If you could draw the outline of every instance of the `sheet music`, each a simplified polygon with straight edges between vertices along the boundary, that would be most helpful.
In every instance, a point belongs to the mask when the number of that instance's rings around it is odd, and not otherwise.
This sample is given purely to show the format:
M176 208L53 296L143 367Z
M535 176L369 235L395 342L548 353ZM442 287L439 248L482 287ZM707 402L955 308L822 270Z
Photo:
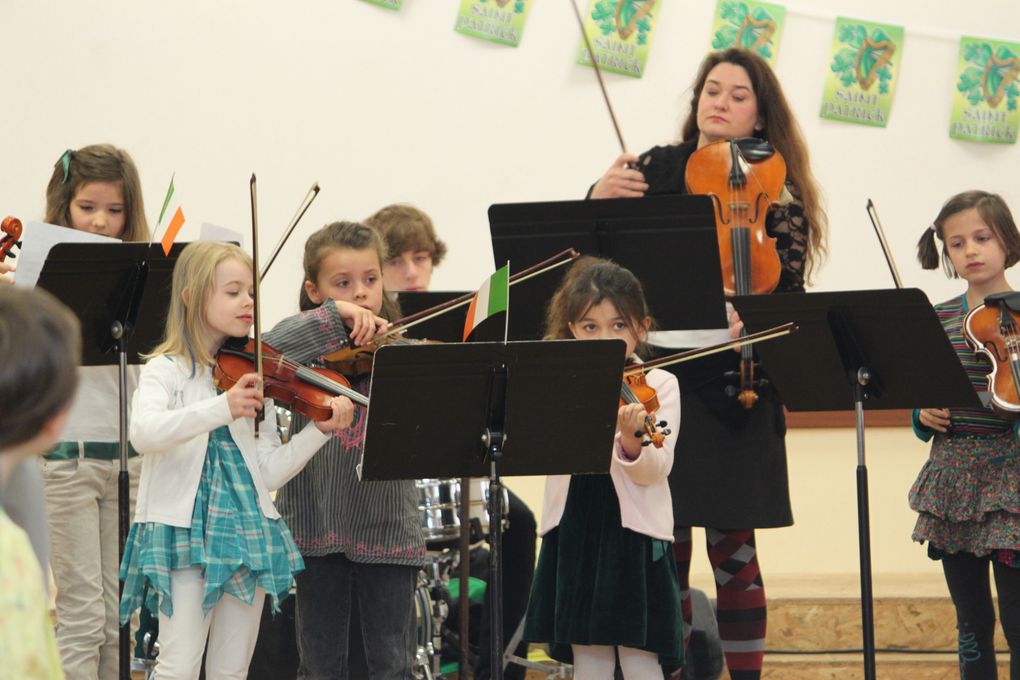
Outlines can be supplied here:
M21 239L22 244L17 254L17 268L14 274L14 282L17 286L29 288L35 287L47 256L51 248L58 243L120 243L120 240L74 229L45 223L28 221L25 225Z

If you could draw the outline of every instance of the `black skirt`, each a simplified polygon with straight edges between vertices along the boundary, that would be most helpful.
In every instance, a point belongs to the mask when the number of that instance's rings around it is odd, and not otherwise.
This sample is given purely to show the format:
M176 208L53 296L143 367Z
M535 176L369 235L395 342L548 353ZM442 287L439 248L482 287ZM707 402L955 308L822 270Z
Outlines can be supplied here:
M786 427L783 406L778 394L769 384L758 389L759 399L752 409L746 410L725 390L731 382L723 374L739 369L739 356L734 352L680 365L676 372L681 388L682 416L675 450L676 454L669 480L673 500L675 525L724 529L750 529L791 526L793 522L788 483L785 441Z
M564 513L559 526L544 536L530 596L523 640L549 643L551 657L568 664L573 662L571 644L625 646L658 654L665 670L678 668L683 659L683 626L681 614L681 596L671 544L622 527L618 499L610 475L574 475L571 480Z

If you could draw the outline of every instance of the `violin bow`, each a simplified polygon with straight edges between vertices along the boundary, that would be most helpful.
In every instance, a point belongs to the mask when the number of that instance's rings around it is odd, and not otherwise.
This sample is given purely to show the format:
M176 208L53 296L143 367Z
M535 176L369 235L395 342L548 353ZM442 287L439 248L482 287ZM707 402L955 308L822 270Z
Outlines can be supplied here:
M475 295L473 291L459 297L395 321L388 331L378 335L373 339L378 340L398 334L414 326L470 303ZM571 247L551 257L509 277L509 286L519 283L552 270L570 262L579 257L580 253Z
M627 153L627 148L624 142L620 126L609 97L600 68L596 59L590 40L584 27L584 21L575 0L568 0L572 8L578 24L588 55L597 78L598 83L620 147L623 153Z
M722 343L701 348L689 350L635 365L624 370L624 376L633 375L651 370L692 360L744 346L785 336L797 331L800 327L792 321L787 323Z
M276 244L273 251L264 267L262 267L261 274L257 279L261 282L264 278L284 245L320 191L319 185L316 181L309 190L302 202L300 203L296 212L288 226Z
M252 228L252 260L253 282L254 360L257 377L258 387L262 385L263 381L262 344L260 318L260 304L259 284L261 279L259 273L258 234L256 176L253 171L250 180L251 224ZM260 418L256 415L254 426L255 437L259 438L259 422Z
M869 198L866 205L867 212L877 236L892 277L897 288L902 288L903 284L895 264L873 201Z

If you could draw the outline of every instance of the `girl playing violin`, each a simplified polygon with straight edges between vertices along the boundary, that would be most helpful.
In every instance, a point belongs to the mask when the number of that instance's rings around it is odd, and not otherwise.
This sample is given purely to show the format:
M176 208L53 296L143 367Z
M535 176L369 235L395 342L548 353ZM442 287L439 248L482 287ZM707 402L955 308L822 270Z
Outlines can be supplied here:
M331 440L306 469L280 490L277 500L305 560L306 570L297 577L296 625L300 663L299 678L324 680L348 676L349 614L353 597L358 599L367 666L372 677L387 680L410 680L416 624L413 599L418 571L425 562L425 547L417 509L418 495L413 481L360 481L356 468L365 439L365 409L357 409L353 426L341 437ZM385 243L376 231L359 223L335 221L310 236L304 247L304 281L300 295L301 313L283 320L265 336L267 341L295 361L306 365L351 343L363 346L400 314L394 302L383 291L383 263L387 262ZM368 377L353 381L353 387L366 395L369 389Z
M748 411L727 393L738 358L719 355L690 372L690 397L685 396L685 423L677 440L685 455L678 459L669 480L673 494L676 543L674 547L682 588L688 592L692 526L706 527L708 554L716 579L719 626L727 666L733 680L754 680L761 676L766 622L766 600L756 554L754 528L789 526L793 523L788 491L784 413L777 393L767 384L760 387L758 402ZM748 137L764 139L785 157L787 166L786 197L782 205L768 214L765 225L768 235L775 238L781 269L776 292L800 292L823 252L826 220L809 166L807 148L774 72L757 54L738 48L708 54L693 85L690 114L682 125L680 143L655 147L638 156L622 154L590 190L590 198L631 197L685 192L685 172L688 159L698 149L716 141ZM743 327L734 311L729 314L733 336ZM684 620L691 622L690 598L684 595Z
M273 417L261 426L256 440L253 420L259 412L275 415L271 400L264 401L256 373L245 375L227 392L218 392L212 376L214 357L228 337L246 337L253 322L253 278L250 258L234 245L200 241L185 247L175 267L165 335L141 372L130 424L131 444L144 455L139 497L120 573L125 582L120 611L122 623L141 605L158 614L161 650L157 660L156 678L197 679L207 641L206 676L210 678L246 678L257 638L262 608L267 592L276 610L303 566L300 553L269 495L300 471L335 431L351 425L354 405L344 396L331 400L332 417L304 428L281 446Z
M1020 449L1015 426L987 408L924 408L913 411L914 432L924 441L932 440L931 454L910 491L910 506L919 513L912 539L928 545L929 558L940 560L956 611L961 679L968 680L998 677L993 640L995 620L989 576L989 562L994 575L1003 630L1010 649L1011 678L1020 672ZM937 314L976 390L987 389L988 367L964 339L963 323L968 311L983 303L986 295L1011 291L1004 272L1020 260L1020 234L1005 202L1000 196L982 191L968 191L950 198L918 243L918 257L924 269L936 269L941 263L947 275L967 281L964 294L935 306ZM943 244L940 254L935 242L936 236Z
M680 592L672 550L673 520L668 475L674 460L675 435L669 434L661 447L642 446L645 409L639 402L620 406L609 475L560 475L547 477L540 533L544 536L527 611L524 639L550 643L550 656L574 664L577 679L612 678L617 652L625 678L663 677L660 662L671 668L683 660ZM548 305L546 339L622 339L626 344L627 358L642 348L651 321L640 283L630 271L606 261L586 257L574 264ZM675 432L680 420L679 389L674 375L654 369L647 376L647 383L656 391L660 407L656 417L666 420Z
M114 680L118 675L118 525L119 420L116 406L119 396L119 375L117 366L80 367L80 380L63 436L65 440L43 458L42 467L51 544L51 565L56 586L57 639L64 668L69 680ZM65 151L56 162L46 190L45 222L127 241L147 241L149 237L138 171L129 153L106 143ZM135 498L141 463L132 449L128 465L131 500ZM127 367L128 403L138 382L138 366Z

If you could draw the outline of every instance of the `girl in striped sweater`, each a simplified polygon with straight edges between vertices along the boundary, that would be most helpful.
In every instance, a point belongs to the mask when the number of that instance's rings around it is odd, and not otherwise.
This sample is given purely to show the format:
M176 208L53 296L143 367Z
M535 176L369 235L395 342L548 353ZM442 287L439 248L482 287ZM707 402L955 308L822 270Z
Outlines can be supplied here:
M1020 455L1016 427L987 408L924 408L913 411L914 430L923 441L932 440L931 454L909 493L911 507L919 513L912 539L928 543L928 556L941 562L957 615L960 670L962 680L995 679L997 674L993 641L995 620L989 577L989 563L995 578L1000 616L1010 650L1012 679L1020 678ZM976 390L986 390L988 367L968 345L963 334L964 317L990 294L1011 291L1004 271L1020 260L1020 234L1007 206L1000 196L981 191L968 191L950 198L918 244L918 258L926 270L941 265L948 276L965 279L967 292L934 308ZM944 243L940 254L935 243L936 236Z
M418 498L414 481L361 481L356 471L365 437L365 409L357 408L352 428L328 443L310 464L278 493L277 503L304 557L305 571L297 576L296 625L300 666L298 677L304 680L330 680L348 677L348 645L351 603L357 597L369 675L375 680L411 680L416 622L413 599L418 571L425 561L425 546L417 510ZM334 222L311 235L305 244L303 285L300 296L301 313L283 320L264 339L295 361L308 364L349 344L364 345L400 314L383 289L383 263L387 262L385 242L375 230L354 222ZM353 381L354 388L368 395L368 377Z

